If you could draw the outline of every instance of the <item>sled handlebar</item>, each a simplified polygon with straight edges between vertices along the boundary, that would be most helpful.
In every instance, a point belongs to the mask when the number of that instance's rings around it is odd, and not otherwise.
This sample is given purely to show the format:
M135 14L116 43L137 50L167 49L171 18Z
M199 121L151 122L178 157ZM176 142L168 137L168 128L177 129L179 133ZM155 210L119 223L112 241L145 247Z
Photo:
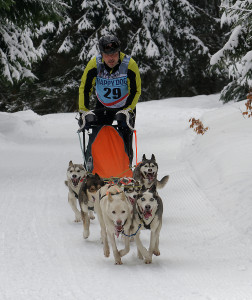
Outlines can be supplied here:
M94 123L98 120L97 119L96 113L104 112L108 110L106 108L101 108L97 109L91 110L85 113L84 118L83 116L78 119L78 124L79 122L80 127L78 131L80 132L81 131L85 128L86 130L87 126L86 126L87 124L89 128L91 127L95 127L100 126L100 124L96 124ZM131 125L130 123L130 119L132 116L129 112L128 110L121 110L117 108L111 108L109 110L115 112L114 119L116 122L117 120L118 126L120 121L126 123L128 128L132 131L134 131L134 129Z

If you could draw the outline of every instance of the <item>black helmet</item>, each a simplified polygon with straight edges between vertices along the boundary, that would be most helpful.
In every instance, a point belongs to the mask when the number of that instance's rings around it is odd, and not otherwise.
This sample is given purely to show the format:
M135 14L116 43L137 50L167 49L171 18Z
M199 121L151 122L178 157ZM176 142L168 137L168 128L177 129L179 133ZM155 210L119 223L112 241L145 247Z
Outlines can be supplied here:
M118 38L116 36L112 35L108 35L101 37L99 41L99 48L101 53L110 54L115 53L120 51L120 42Z

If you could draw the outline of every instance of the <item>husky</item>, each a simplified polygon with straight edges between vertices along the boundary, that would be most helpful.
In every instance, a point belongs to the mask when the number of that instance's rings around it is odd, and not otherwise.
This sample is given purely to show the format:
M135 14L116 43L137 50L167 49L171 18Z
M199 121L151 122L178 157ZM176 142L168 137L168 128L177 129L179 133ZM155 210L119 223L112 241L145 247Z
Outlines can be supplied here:
M67 186L69 190L68 195L68 201L72 209L75 214L75 222L80 222L81 220L81 213L77 207L77 201L80 188L82 182L86 177L87 173L82 164L75 164L71 161L70 160L69 165L67 171L67 180L65 181L65 185Z
M122 187L126 196L127 199L132 206L133 207L136 200L137 196L141 190L141 187L139 182L133 178L128 177L124 177L119 180L118 185Z
M146 159L145 153L142 158L142 162L137 165L133 172L133 178L138 181L141 185L147 187L145 188L150 188L154 185L156 185L156 188L159 189L163 188L165 186L169 179L169 175L164 176L160 181L157 179L158 167L154 154L152 154L151 159Z
M83 238L85 239L89 237L90 231L89 229L90 225L90 219L94 219L93 211L95 211L94 202L95 204L95 196L98 190L104 185L104 181L100 178L98 174L92 175L94 174L88 174L82 184L80 188L78 196L80 208L81 208L81 216L83 223Z
M107 233L112 247L114 256L115 264L120 266L122 263L121 258L129 252L130 248L130 242L129 237L130 233L130 229L132 221L132 213L131 215L132 208L131 204L127 201L123 189L117 185L109 186L105 195L101 197L100 202L100 206L104 223L106 227L105 234ZM121 233L125 235L124 242L125 248L119 251L116 244L115 237L116 235L117 239ZM105 245L106 241L106 236L102 236L104 247L104 254L109 252L109 248L105 249L109 245Z
M135 239L138 251L138 257L141 259L145 259L145 264L150 264L152 261L152 255L160 256L159 243L159 237L162 224L163 205L162 200L158 195L156 191L156 187L154 186L150 189L146 191L143 187L143 192L138 195L138 198L134 205L133 212L133 220L131 228L132 232L136 233ZM144 247L140 239L140 231L143 229L147 229L151 231L150 239L149 250Z

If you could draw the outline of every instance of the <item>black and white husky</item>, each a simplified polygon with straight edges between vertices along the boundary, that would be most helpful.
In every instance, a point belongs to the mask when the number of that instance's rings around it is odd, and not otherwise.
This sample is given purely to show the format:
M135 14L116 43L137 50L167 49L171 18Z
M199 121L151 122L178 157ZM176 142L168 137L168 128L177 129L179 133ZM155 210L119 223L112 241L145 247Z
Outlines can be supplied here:
M147 190L143 190L143 192L137 196L138 198L134 205L133 212L133 220L131 233L136 233L135 239L138 250L138 256L140 259L144 259L146 264L150 264L152 261L152 255L160 256L159 243L159 238L160 232L162 225L163 205L162 200L157 193L154 185L151 189ZM140 231L144 229L151 230L149 249L147 250L143 245L140 238Z
M77 207L77 201L79 192L82 182L86 177L87 173L82 164L75 164L71 161L70 160L69 165L67 171L67 180L65 181L65 185L69 188L68 195L68 202L72 209L75 214L75 222L80 222L81 220L81 215L80 211Z
M147 188L149 188L155 185L157 189L161 189L165 186L169 179L169 175L164 176L160 181L157 179L158 167L154 154L152 154L151 159L146 159L145 153L142 158L142 162L138 164L134 170L133 174L133 178L138 181L139 181L140 185L144 186Z

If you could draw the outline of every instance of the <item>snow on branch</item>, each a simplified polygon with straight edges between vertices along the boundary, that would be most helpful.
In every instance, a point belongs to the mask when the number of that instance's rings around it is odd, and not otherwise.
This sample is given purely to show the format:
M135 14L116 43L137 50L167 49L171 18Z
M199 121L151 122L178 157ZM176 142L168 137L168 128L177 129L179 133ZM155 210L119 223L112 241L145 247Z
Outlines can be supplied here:
M228 42L226 43L222 49L221 49L211 57L210 64L213 65L214 65L220 62L221 59L225 58L227 51L232 51L236 49L234 48L237 48L239 44L239 37L243 32L243 28L241 25L237 25L239 26L236 26L229 38Z

